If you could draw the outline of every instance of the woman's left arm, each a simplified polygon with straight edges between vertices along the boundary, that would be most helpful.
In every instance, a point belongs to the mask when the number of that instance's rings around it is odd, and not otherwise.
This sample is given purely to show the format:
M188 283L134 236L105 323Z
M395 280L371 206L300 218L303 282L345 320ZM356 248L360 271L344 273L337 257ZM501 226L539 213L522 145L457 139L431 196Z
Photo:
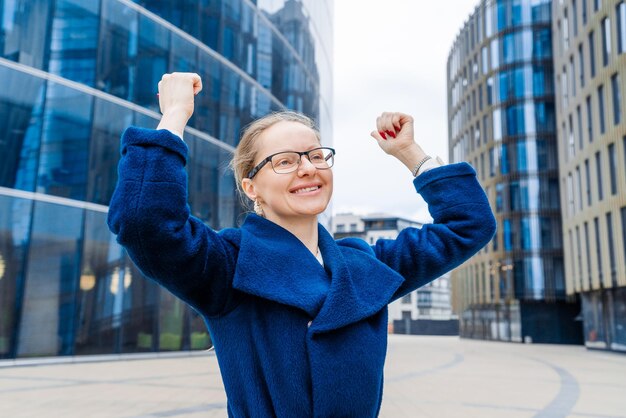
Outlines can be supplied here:
M495 233L496 223L487 198L477 179L474 169L468 163L459 163L431 169L419 175L413 180L416 191L421 194L428 205L434 223L418 228L408 228L402 231L395 240L379 239L373 248L377 258L402 275L406 279L392 299L396 299L426 284L461 264L485 246L492 238ZM380 147L387 153L395 157L412 171L427 156L413 139L413 118L402 113L383 113L377 120L377 131L372 132Z

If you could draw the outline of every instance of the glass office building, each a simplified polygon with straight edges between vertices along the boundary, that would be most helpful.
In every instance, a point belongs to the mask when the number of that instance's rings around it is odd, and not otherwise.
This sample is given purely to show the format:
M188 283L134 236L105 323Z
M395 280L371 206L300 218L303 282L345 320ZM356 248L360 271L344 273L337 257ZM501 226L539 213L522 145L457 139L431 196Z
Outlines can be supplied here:
M556 100L562 211L567 293L581 296L585 346L592 348L626 352L626 113L624 97L626 86L626 2L622 0L561 0L556 2L553 23L556 82Z
M107 206L116 182L120 134L131 124L154 129L159 121L156 87L163 73L177 71L198 72L203 78L204 91L196 98L196 110L183 136L190 148L189 177L189 203L193 214L215 229L237 225L243 218L232 174L226 168L243 126L254 119L275 110L290 108L306 113L318 122L325 144L332 144L332 0L301 0L131 1L127 0L0 0L0 358L140 352L207 348L211 342L201 317L149 280L144 279L106 227Z
M466 161L473 165L488 196L497 220L497 233L492 242L452 274L453 302L460 321L460 334L464 337L522 342L581 343L582 339L580 321L574 321L580 309L575 296L566 294L563 246L555 106L552 34L552 2L548 0L482 0L458 34L450 52L447 65L450 162Z

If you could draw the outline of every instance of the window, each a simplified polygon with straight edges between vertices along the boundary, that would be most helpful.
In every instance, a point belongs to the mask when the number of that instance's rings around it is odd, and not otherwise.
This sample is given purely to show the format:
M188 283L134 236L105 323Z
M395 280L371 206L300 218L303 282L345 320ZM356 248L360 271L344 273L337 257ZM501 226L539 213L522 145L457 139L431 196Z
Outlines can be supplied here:
M611 212L606 212L606 226L608 238L609 256L610 266L610 272L613 285L615 286L616 276L615 254L614 253L613 232L612 216Z
M569 64L569 68L571 87L571 96L574 97L576 96L576 79L575 74L574 59L572 55L570 58Z
M595 159L597 171L597 177L598 197L598 201L603 201L602 176L601 156L599 151L595 153Z
M587 123L587 127L588 139L590 143L593 142L593 121L592 114L591 97L587 95L586 102Z
M617 50L618 54L626 52L626 2L622 1L616 7L617 31Z
M567 185L568 215L571 216L574 214L575 203L574 202L574 189L572 175L573 174L569 173L567 179Z
M600 0L594 0L594 11L598 11L602 6L602 1Z
M575 154L575 143L573 125L572 120L572 116L571 113L568 117L568 133L567 137L568 141L568 154L569 158L572 158Z
M610 20L607 16L606 18L602 19L602 46L603 64L604 66L608 65L610 59L611 49L611 33Z
M615 153L615 144L609 144L608 149L609 167L610 173L610 178L611 194L613 195L617 194L617 171Z
M583 138L582 121L581 110L580 106L577 106L576 111L577 132L578 134L579 149L583 149Z
M604 134L605 132L605 117L604 94L604 86L600 85L597 90L598 96L599 123L600 134Z
M596 258L598 270L599 279L602 283L603 276L602 259L601 244L600 233L599 218L595 216L594 221L596 244Z
M590 170L589 161L587 158L585 161L585 170L586 184L586 188L587 202L588 206L591 206L592 202L591 192L590 185Z
M582 258L580 234L580 230L579 226L576 226L576 232L577 252L576 256L578 259L578 273L579 289L583 290L582 289Z
M345 225L343 224L337 224L337 232L345 232Z
M621 118L620 95L619 82L618 78L618 74L614 74L611 78L612 91L614 123L615 125L619 124Z
M589 32L588 39L589 47L590 77L594 78L596 74L595 65L595 57L594 36L594 32L593 30Z
M582 0L581 8L582 18L582 24L585 25L587 24L587 0Z
M572 0L572 17L573 35L575 38L578 34L578 25L577 6L577 2L576 0Z
M589 235L588 226L588 222L584 222L584 234L586 251L587 269L588 286L587 290L592 288L591 281L591 269L590 246Z
M585 83L584 78L584 63L583 46L581 42L578 47L579 68L579 72L580 88L584 87Z
M355 223L351 223L350 226L350 231L352 232L356 232L357 230L357 224Z
M577 165L576 169L577 183L576 185L578 198L578 211L582 211L583 207L583 203L582 188L582 186L583 188L580 168Z
M562 50L567 50L569 47L569 32L568 17L567 8L564 9L564 14L562 26L562 39L563 43Z
M621 217L622 231L623 243L624 253L625 259L626 257L626 206L621 208Z

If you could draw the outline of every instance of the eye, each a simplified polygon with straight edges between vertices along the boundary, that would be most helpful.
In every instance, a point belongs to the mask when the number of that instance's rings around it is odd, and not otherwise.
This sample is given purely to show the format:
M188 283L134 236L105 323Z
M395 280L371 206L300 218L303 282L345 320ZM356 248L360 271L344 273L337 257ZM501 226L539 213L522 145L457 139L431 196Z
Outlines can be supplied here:
M292 164L292 162L288 159L283 158L279 160L273 165L278 166L287 166Z
M314 152L309 154L311 162L312 161L316 161L320 162L325 160L324 156L322 151L316 151Z

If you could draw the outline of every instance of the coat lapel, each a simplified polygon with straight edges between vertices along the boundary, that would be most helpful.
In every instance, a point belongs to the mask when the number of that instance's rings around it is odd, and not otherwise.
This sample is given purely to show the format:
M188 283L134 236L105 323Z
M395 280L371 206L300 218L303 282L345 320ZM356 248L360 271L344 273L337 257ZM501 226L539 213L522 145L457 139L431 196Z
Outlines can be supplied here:
M233 283L233 287L241 291L304 310L312 318L311 331L316 333L331 331L371 316L383 309L404 280L400 275L376 259L373 252L369 253L359 249L339 245L322 225L318 225L319 245L324 261L324 268L299 239L281 226L251 213L242 227L241 244Z
M330 280L320 263L298 238L280 226L254 214L250 214L241 228L241 244L232 287L247 293L304 310L311 318L316 316L328 292Z

